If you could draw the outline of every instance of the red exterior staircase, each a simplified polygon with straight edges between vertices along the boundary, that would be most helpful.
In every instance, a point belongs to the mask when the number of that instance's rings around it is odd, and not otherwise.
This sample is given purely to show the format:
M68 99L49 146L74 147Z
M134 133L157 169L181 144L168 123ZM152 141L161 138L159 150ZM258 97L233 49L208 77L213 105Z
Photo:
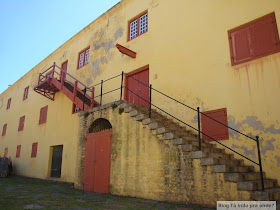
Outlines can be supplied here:
M56 93L60 91L64 93L79 109L84 110L90 109L94 107L100 105L94 99L94 87L90 88L85 85L77 79L75 78L59 67L54 63L53 65L43 72L39 74L38 83L34 88L34 91L46 97L51 100L53 100ZM90 94L84 94L84 90L85 91Z

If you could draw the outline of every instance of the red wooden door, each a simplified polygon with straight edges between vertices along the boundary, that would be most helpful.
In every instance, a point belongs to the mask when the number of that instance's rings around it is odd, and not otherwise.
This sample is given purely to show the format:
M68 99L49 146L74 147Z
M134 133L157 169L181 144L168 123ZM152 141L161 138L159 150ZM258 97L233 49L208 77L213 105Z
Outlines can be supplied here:
M126 80L125 87L126 85L125 92L125 100L131 103L137 104L148 107L150 103L146 102L149 101L149 86L148 88L149 82L149 71L148 67L145 69L131 73L130 76L126 76Z
M84 180L84 190L89 191L100 193L109 193L110 177L110 172L111 150L111 142L112 130L106 130L108 131L103 131L92 133L87 134L85 152Z
M61 69L65 71L66 73L67 71L68 61L65 61L62 65ZM61 76L64 77L64 81L65 81L66 75L65 73L61 72Z

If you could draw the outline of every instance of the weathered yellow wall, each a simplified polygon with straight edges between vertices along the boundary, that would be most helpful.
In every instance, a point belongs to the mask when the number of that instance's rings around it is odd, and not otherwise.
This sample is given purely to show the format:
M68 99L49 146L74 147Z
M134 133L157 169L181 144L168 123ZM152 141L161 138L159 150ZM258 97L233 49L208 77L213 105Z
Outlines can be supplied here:
M89 86L99 83L101 79L106 79L121 73L121 71L130 72L145 65L150 64L150 81L155 88L193 107L200 106L203 111L227 107L229 125L253 136L260 134L264 166L264 170L270 178L276 178L280 181L279 175L280 170L279 141L280 134L279 115L278 107L280 100L277 96L280 88L279 70L280 64L280 53L272 55L232 67L230 61L230 57L227 31L238 26L274 11L276 15L277 23L280 29L280 4L278 0L231 0L227 1L211 0L194 1L188 0L176 0L176 4L166 0L124 0L85 28L60 47L7 90L0 95L0 128L8 122L7 136L0 138L0 155L4 154L4 148L9 146L9 155L14 161L16 169L19 174L44 178L47 174L49 151L49 146L63 144L64 146L62 169L62 179L68 181L74 181L78 170L73 168L73 162L76 158L79 123L77 116L71 114L72 102L61 93L57 94L54 103L31 90L37 84L38 74L49 67L55 61L59 66L68 59L68 72ZM131 18L148 9L148 32L132 40L127 43L127 23ZM183 107L169 101L154 93L153 98L154 103L169 112L194 125L197 120L194 114ZM246 140L230 132L230 141L222 141L251 158L256 158L256 150L255 143L250 140ZM78 53L90 45L90 63L77 71ZM121 54L114 46L118 43L138 53L137 58L133 59ZM49 105L47 124L38 126L40 108ZM35 160L30 158L32 142L39 141L38 156ZM104 91L119 87L120 83L120 77L105 84ZM18 120L22 115L27 115L24 132L17 132ZM119 93L106 95L103 99L104 103L119 99ZM31 85L29 97L26 101L22 101L23 91L27 85ZM15 159L16 148L17 144L22 144L22 153L20 159ZM6 111L7 100L12 97L11 109ZM95 88L97 96L100 87ZM152 79L154 75L158 75L156 79Z

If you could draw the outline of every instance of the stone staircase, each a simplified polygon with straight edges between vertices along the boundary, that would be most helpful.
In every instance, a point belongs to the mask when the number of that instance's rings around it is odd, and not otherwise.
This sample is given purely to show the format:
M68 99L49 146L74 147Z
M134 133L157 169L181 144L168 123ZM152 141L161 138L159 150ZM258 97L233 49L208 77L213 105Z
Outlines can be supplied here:
M198 151L198 136L193 131L189 130L158 112L152 109L152 119L148 118L148 108L126 102L122 102L119 106L120 110L128 114L137 121L145 126L148 126L152 133L161 141L170 141L175 147L179 147L184 153L188 153L193 162L196 159L200 159L201 166L207 166L211 167L211 173L218 173L223 174L224 181L236 183L238 191L249 191L251 199L256 201L261 200L280 201L280 188L278 185L277 180L266 178L265 172L263 172L265 192L261 191L262 188L260 178L260 173L255 171L253 166L244 165L244 160L235 158L233 154L229 154L224 151L226 150L217 148L215 144L211 144L206 140L202 140L202 150Z

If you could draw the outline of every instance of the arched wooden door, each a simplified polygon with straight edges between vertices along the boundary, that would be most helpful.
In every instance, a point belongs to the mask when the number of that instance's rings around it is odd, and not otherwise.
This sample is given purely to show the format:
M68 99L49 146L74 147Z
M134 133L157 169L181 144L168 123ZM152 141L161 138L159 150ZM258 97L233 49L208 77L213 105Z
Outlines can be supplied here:
M111 152L111 142L112 130L111 124L107 120L103 119L97 119L93 124L90 129L92 133L88 133L86 137L85 155L84 174L84 191L90 191L100 193L109 193L110 179L110 174ZM108 129L109 123L110 127Z

